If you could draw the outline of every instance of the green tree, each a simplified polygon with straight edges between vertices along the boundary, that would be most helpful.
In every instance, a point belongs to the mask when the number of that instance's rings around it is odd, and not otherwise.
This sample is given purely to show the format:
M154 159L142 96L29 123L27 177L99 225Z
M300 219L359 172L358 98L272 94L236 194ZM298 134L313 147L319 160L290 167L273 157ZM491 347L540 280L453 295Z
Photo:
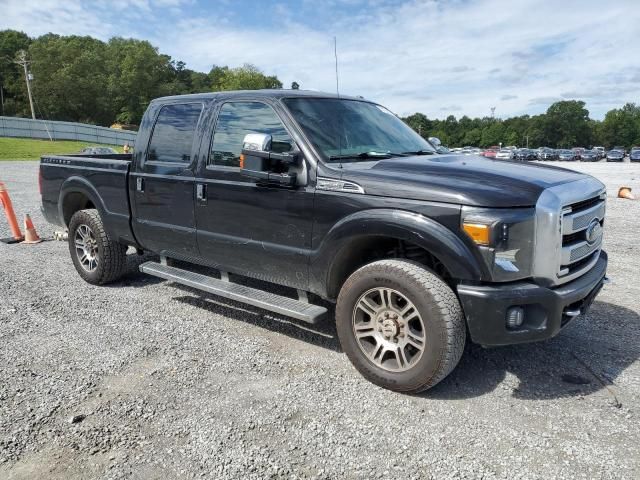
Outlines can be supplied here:
M431 132L433 129L433 122L428 119L424 114L420 113L416 113L409 116L404 119L404 120L411 128L425 138L427 138L431 135L432 136Z
M211 91L215 90L281 88L282 84L277 77L263 74L257 67L248 64L238 68L214 66L209 73L199 72L188 69L185 63L162 54L147 41L115 37L106 42L89 37L47 34L32 40L24 33L11 30L0 31L0 80L5 98L5 114L26 116L30 114L22 68L12 62L19 50L27 50L34 79L32 86L36 105L36 113L52 120L66 120L109 125L115 121L138 124L147 106L152 99L160 96Z
M480 145L482 137L482 130L479 128L473 128L466 132L461 142L466 145L470 145L475 146Z
M609 111L605 116L601 129L601 137L605 146L610 147L617 145L621 145L627 148L640 144L640 107L632 103L627 103L620 109L614 109Z
M28 50L32 62L33 82L33 93L37 109L46 117L51 119L106 124L114 118L109 106L110 102L108 88L108 66L105 62L105 43L90 37L70 36L65 37L48 33L33 41Z
M488 147L498 145L502 142L503 144L505 143L504 134L504 126L501 120L493 120L491 123L483 128L482 133L480 144L484 147Z
M260 71L256 66L250 64L246 64L241 67L234 68L222 67L214 67L210 75L212 80L212 87L213 91L232 90L278 89L282 88L282 84L276 76L267 76Z
M589 123L589 113L583 101L570 100L557 102L551 105L546 112L545 125L545 136L551 147L569 147L581 145L589 145L591 140L591 131Z
M16 57L18 51L23 50L27 51L31 40L25 33L12 30L4 30L0 32L0 87L3 91L4 101L4 115L11 116L29 116L30 114L23 68L13 62Z
M159 54L156 48L146 41L131 39L113 38L108 41L108 64L109 68L108 89L111 102L117 120L126 123L139 123L146 108L153 98L177 93L175 81L175 70L171 65L171 60L168 56Z

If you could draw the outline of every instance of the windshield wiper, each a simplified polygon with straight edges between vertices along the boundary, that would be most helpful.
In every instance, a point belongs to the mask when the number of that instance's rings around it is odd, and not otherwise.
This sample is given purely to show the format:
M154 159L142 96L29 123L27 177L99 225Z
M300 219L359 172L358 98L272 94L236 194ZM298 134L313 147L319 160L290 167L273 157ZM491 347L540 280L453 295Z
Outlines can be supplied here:
M419 150L417 151L410 151L402 152L403 154L408 155L432 155L436 153L436 152L429 150Z
M390 152L368 151L367 152L363 152L351 154L335 155L329 156L329 160L357 159L385 159L398 156L405 156L401 154Z

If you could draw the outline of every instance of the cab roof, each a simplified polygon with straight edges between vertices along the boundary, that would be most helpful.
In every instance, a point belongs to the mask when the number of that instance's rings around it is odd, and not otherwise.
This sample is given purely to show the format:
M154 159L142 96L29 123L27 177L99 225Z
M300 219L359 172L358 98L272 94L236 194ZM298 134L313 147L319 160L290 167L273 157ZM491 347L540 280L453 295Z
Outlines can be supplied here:
M338 98L342 99L368 101L362 97L349 96L311 90L273 89L262 89L260 90L246 90L224 91L179 95L160 97L153 100L152 103L162 103L180 100L211 100L218 97L230 98L237 97L245 97L250 96L258 98L271 98L275 99L300 97L315 98Z

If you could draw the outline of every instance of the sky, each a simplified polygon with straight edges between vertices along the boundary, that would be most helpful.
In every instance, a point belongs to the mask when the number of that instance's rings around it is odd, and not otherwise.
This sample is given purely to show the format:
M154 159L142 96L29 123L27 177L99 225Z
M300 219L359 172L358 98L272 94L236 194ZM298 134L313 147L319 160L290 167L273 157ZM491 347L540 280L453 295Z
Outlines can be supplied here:
M36 36L46 33L89 35L105 40L116 35L148 40L162 52L186 63L188 68L208 72L212 65L238 66L251 62L269 75L276 74L286 87L296 80L302 88L336 92L334 36L337 40L340 94L360 95L385 105L401 116L421 112L432 118L489 116L494 106L496 117L543 113L554 101L574 99L584 100L592 118L601 119L609 109L621 107L626 102L640 103L640 0L284 0L278 1L216 0L0 0L0 29L11 28Z

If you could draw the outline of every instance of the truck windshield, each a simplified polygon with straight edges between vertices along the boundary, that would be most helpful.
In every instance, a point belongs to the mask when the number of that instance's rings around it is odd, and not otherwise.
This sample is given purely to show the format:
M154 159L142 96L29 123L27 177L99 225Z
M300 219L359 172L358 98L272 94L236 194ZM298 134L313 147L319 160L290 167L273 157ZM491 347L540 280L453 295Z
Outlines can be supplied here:
M284 99L289 110L309 139L324 157L326 161L334 162L357 161L404 156L436 153L434 147L388 110L378 105L364 101L333 98L298 98Z

